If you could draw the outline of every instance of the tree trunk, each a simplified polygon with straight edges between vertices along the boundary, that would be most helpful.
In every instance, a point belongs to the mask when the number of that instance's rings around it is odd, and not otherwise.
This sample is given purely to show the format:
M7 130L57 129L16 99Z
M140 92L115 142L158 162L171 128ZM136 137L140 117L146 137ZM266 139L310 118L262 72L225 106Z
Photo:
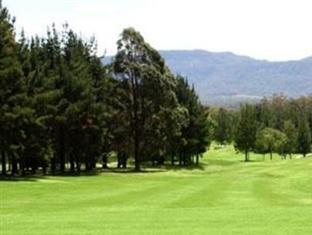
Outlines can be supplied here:
M47 171L47 169L46 165L43 165L42 168L43 175L46 175Z
M55 155L51 160L51 171L54 176L56 172L56 162Z
M127 167L127 158L125 155L125 158L123 160L123 168L126 169ZM137 170L140 171L140 170L141 169Z
M63 138L61 138L60 143L60 154L59 152L60 156L59 154L60 158L60 169L61 173L65 173L65 148Z
M78 160L76 163L77 173L80 173L81 171L81 164Z
M90 172L92 167L90 162L86 161L85 164L85 168L86 172Z
M2 156L2 162L1 160L2 168L2 175L5 176L6 174L6 157L4 152L3 150L1 154Z
M171 165L174 166L175 164L175 159L173 153L171 156Z
M137 133L136 133L134 146L134 150L135 164L135 171L140 171L141 169L140 163L139 148L139 139L137 135L139 134Z
M182 166L183 161L182 160L182 155L183 154L179 153L179 166Z
M73 154L70 154L70 169L71 173L74 173L75 171L75 163L74 159Z
M245 162L248 162L249 161L248 156L248 150L245 150Z
M13 176L16 174L18 174L18 169L17 160L15 154L12 154L12 173L11 171L12 175Z
M92 166L92 170L96 170L96 163L95 159L93 159Z
M103 154L102 159L102 167L103 169L107 169L108 167L107 163L108 165L108 159L107 154Z
M35 175L37 170L37 167L36 166L32 166L31 170L32 169L31 171L33 175Z
M199 155L196 155L196 165L199 165Z
M273 154L271 150L270 152L270 160L274 159L273 158Z

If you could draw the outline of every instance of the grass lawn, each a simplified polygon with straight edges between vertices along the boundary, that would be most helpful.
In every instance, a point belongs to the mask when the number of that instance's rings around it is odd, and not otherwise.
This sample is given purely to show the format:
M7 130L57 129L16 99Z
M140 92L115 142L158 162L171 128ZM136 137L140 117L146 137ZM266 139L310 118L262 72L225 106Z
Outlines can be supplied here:
M222 149L209 151L202 160L201 168L179 170L178 168L147 173L110 173L106 172L96 176L30 178L17 181L0 181L0 235L19 234L142 234L210 234L214 235L239 234L312 234L312 158L295 158L291 160L281 160L276 155L273 161L267 160L263 162L261 155L251 155L253 162L247 163L241 162L244 156L235 154L231 146Z

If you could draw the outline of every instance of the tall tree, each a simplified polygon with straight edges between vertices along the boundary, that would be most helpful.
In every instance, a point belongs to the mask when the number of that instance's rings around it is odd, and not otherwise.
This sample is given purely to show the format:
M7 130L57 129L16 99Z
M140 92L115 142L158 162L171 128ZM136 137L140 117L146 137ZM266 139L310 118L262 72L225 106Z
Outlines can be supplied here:
M147 150L155 145L157 139L157 149L165 149L166 138L164 130L167 126L165 120L169 120L171 115L178 106L174 92L175 82L173 76L165 65L164 61L156 50L146 43L140 33L131 28L123 30L120 40L117 43L118 47L118 51L113 63L113 70L116 79L120 81L119 92L120 102L120 116L124 118L125 129L130 130L123 135L130 137L127 145L129 153L134 156L135 162L135 170L139 171L141 167L142 158L146 151L151 152Z
M304 115L300 117L299 118L298 137L298 152L302 154L305 157L311 150L311 134L308 122L306 117Z
M285 158L287 154L290 156L291 159L293 153L295 153L297 148L298 132L298 131L293 123L289 120L288 120L284 122L283 132L285 133L287 137L287 141L285 144L284 150Z
M181 140L176 142L181 144L178 146L172 146L177 149L181 165L185 165L189 164L193 160L192 158L196 157L196 162L198 165L199 156L204 153L209 146L211 139L211 126L208 120L208 114L206 110L200 102L194 88L189 86L187 79L181 76L177 76L177 85L176 92L178 100L180 105L186 109L187 113L187 122L183 124L181 129L182 135L178 138Z
M222 108L220 108L217 113L217 115L215 119L216 123L216 127L214 129L214 139L219 143L223 145L223 144L231 142L232 138L232 130L233 122L232 118L230 114L226 109Z
M18 60L17 51L17 45L15 40L14 25L14 18L11 18L7 9L2 6L2 1L0 1L0 148L1 156L2 174L6 176L7 170L6 168L7 164L7 157L15 154L14 151L18 148L19 140L22 136L24 132L20 129L19 120L24 110L22 104L24 96L23 95L23 76L21 66Z
M278 130L270 128L264 128L257 133L256 137L255 148L260 152L264 154L266 153L270 153L270 159L272 160L273 156L273 152L276 152L282 155L283 155L285 151L284 149L285 145L287 142L287 137L285 134Z
M249 153L254 147L254 146L256 139L257 128L256 115L255 109L252 105L246 104L240 107L240 118L234 139L235 143L235 148L240 151L244 152L245 156L245 161L249 161Z

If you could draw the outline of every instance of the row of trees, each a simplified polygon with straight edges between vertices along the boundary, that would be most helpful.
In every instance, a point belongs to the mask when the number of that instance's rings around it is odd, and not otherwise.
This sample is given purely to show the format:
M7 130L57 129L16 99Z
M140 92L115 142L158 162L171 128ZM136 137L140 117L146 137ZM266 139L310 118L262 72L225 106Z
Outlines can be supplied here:
M198 161L198 157L205 152L210 140L210 124L207 118L207 111L201 104L194 90L183 77L173 75L167 67L158 52L145 42L142 36L132 28L125 29L117 43L118 51L111 64L103 66L102 59L97 56L95 39L85 41L69 28L68 25L64 25L62 32L58 32L54 26L47 31L47 36L43 38L37 36L29 39L22 32L19 41L15 40L14 20L0 2L0 149L2 174L6 175L9 170L12 175L30 172L35 173L40 168L43 172L62 173L66 171L79 172L83 169L91 172L100 161L107 168L108 156L113 153L117 158L119 167L126 166L128 158L134 160L135 170L139 171L143 162L151 162L155 164L164 164L166 160L174 164L187 165Z
M232 110L218 109L212 113L215 124L214 139L221 144L230 143L234 142L236 149L245 153L245 160L249 161L249 151L265 154L270 154L271 159L274 152L279 154L285 159L287 155L291 157L293 153L298 153L304 156L311 152L312 118L312 97L304 97L296 99L288 99L282 95L264 99L258 104L252 105L250 104L242 105L239 110Z
M275 96L255 105L242 105L239 110L228 110L221 108L206 108L200 102L193 87L189 85L185 77L173 75L157 51L150 46L137 31L131 28L125 29L117 43L117 53L110 64L104 65L102 59L97 56L95 39L85 41L65 24L61 33L53 26L47 32L46 38L36 36L29 39L22 33L17 42L15 38L14 20L0 1L0 141L1 171L4 176L9 172L13 175L22 174L29 172L34 173L40 168L43 172L62 173L66 171L75 172L95 170L97 163L102 163L104 168L108 166L108 156L116 155L118 167L126 167L129 160L134 162L135 170L139 171L143 163L160 164L167 162L183 166L199 162L199 158L213 139L221 144L234 143L237 150L243 152L248 162L250 151L266 154L278 153L285 157L294 153L300 153L305 156L311 151L312 111L312 97L290 100L283 96Z

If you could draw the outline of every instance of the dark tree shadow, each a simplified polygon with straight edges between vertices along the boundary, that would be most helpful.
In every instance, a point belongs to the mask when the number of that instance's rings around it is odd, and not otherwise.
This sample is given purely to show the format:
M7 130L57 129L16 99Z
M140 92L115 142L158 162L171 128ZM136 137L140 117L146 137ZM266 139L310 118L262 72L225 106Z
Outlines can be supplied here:
M156 168L154 169L144 169L144 168L139 171L134 170L133 168L121 169L114 168L110 168L102 171L102 173L106 173L123 174L140 174L153 173L157 173L164 172L164 170Z
M204 171L205 169L209 164L205 163L199 163L198 165L194 164L185 166L175 165L168 165L164 166L164 170L170 171L174 171L189 170L189 171L198 170Z
M30 175L28 176L0 176L0 182L35 182L39 180L45 179L47 177L43 176L34 175Z

